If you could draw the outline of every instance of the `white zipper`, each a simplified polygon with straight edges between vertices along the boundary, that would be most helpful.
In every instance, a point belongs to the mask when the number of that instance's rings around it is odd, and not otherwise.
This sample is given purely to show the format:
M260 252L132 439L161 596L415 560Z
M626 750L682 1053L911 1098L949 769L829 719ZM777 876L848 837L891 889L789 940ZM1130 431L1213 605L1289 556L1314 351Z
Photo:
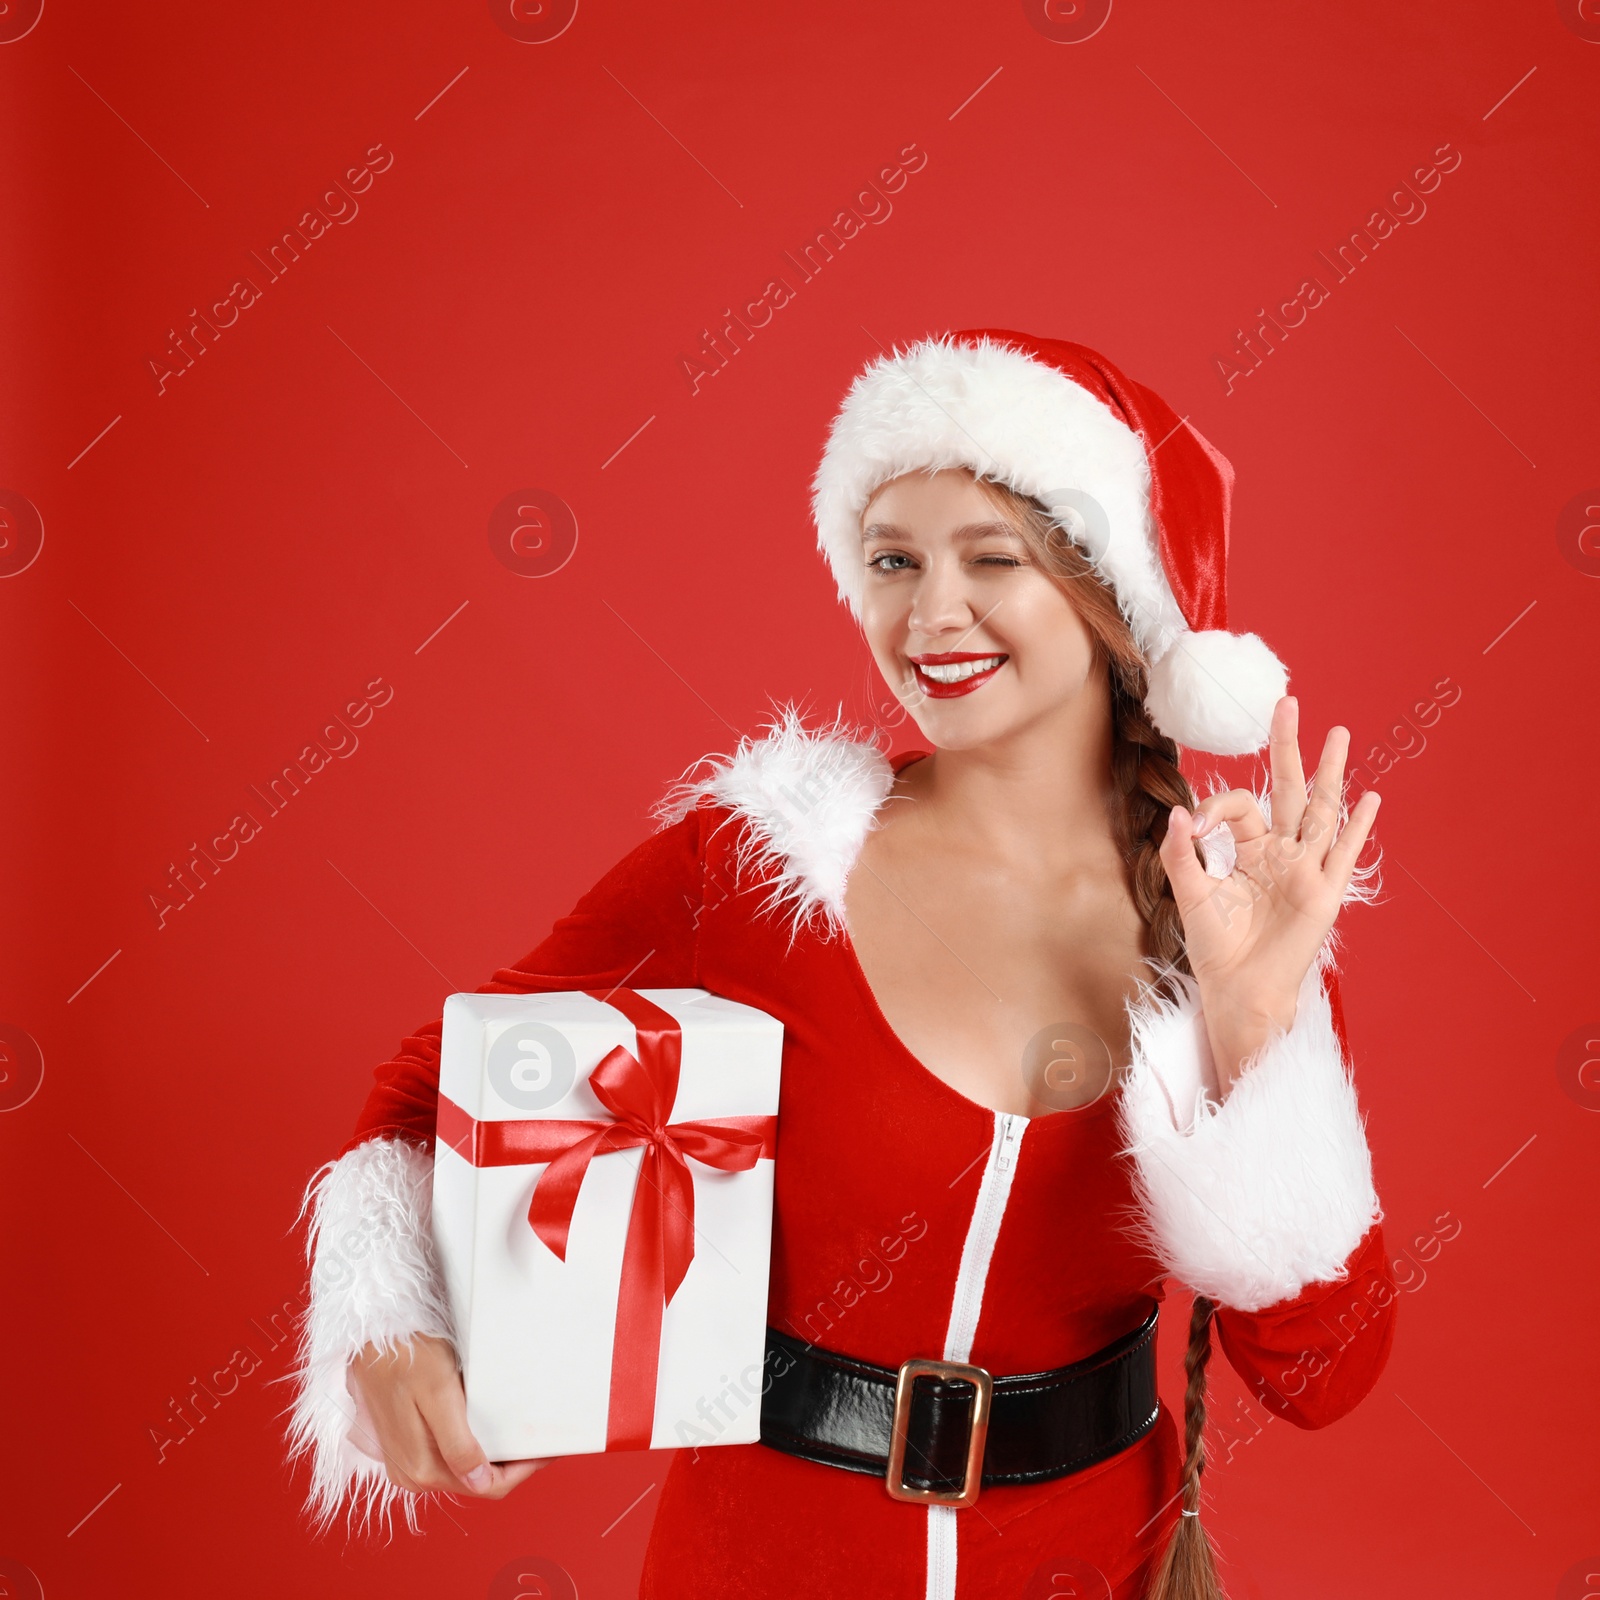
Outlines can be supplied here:
M991 1153L983 1174L961 1257L943 1356L946 1361L967 1362L975 1339L989 1267L1006 1207L1028 1117L996 1112Z
M1007 1171L1013 1167L1028 1119L1025 1117L1002 1113L998 1115L1004 1126L1001 1136L1001 1143L997 1158L997 1164L1000 1170Z
M968 1363L979 1324L989 1268L1003 1220L1029 1117L995 1112L991 1152L983 1174L961 1257L943 1355L945 1361ZM956 1589L958 1512L950 1506L929 1506L926 1600L955 1600Z

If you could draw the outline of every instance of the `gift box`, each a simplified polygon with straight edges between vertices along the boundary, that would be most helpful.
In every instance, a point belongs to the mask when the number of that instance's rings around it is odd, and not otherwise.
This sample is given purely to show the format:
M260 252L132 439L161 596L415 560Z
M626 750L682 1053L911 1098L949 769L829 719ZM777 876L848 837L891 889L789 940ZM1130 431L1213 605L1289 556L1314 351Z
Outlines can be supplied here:
M757 1441L764 1357L782 1027L764 1012L697 989L618 990L530 995L453 994L444 1008L432 1223L454 1316L471 1430L493 1461L617 1450Z

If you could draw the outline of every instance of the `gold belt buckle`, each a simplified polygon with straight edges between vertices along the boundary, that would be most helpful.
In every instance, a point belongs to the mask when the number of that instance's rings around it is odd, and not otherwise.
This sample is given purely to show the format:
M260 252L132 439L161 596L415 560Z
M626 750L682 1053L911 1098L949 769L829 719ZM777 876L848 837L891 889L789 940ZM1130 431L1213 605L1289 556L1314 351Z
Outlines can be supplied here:
M987 1370L974 1365L927 1359L911 1359L902 1364L898 1373L893 1414L891 1442L886 1470L886 1487L890 1496L898 1500L963 1508L972 1506L979 1497L984 1453L993 1391L993 1377ZM913 1388L918 1377L940 1378L967 1382L974 1386L971 1424L963 1482L959 1491L915 1488L904 1481Z

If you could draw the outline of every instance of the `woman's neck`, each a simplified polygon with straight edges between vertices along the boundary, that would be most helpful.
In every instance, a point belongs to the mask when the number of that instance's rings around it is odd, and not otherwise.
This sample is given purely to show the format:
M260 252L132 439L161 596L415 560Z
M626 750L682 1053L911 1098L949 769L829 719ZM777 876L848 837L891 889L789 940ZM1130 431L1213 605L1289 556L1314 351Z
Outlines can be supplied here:
M1083 862L1115 844L1107 802L1112 790L1112 719L1109 694L1082 693L1061 707L1057 715L970 749L942 749L907 770L904 794L918 802L919 821L946 842L1004 861L1028 860L1042 866Z

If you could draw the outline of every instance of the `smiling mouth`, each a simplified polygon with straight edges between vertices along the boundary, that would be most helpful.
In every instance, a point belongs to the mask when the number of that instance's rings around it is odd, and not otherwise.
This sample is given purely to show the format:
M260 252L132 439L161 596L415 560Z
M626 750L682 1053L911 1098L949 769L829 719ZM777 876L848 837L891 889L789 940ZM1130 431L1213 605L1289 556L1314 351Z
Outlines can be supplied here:
M929 654L910 658L917 684L931 698L952 698L971 693L988 681L1003 667L1009 658L1003 653L984 654L949 652Z

